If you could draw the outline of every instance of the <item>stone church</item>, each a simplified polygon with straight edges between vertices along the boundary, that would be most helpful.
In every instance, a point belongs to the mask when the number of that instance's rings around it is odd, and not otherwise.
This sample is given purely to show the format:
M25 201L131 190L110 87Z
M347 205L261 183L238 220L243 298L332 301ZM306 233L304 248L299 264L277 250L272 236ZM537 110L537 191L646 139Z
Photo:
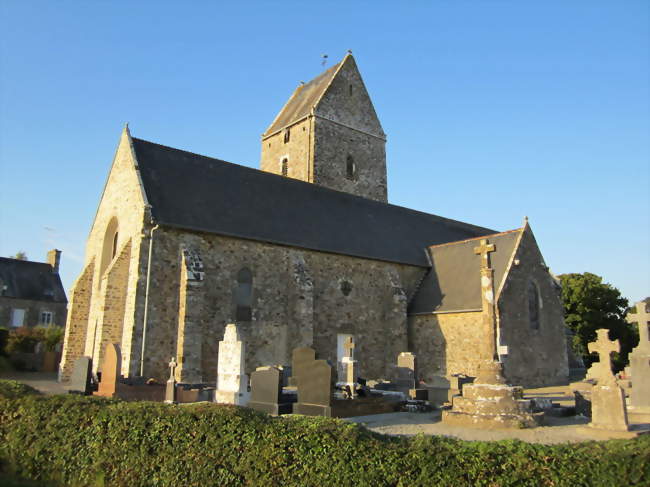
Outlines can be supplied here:
M100 365L105 344L120 344L123 376L166 379L171 356L178 360L177 380L190 384L216 381L219 342L228 323L239 324L246 343L248 374L261 365L290 364L293 348L311 345L319 357L335 363L341 358L343 340L354 334L361 377L391 379L399 352L411 351L418 356L419 376L427 383L459 373L475 375L482 349L480 257L472 251L481 238L496 246L492 256L499 351L507 379L522 386L544 385L568 379L566 337L558 288L545 263L529 224L504 233L387 203L386 137L351 53L309 83L299 85L261 138L261 171L132 137L127 126L122 133L87 242L84 266L71 291L60 379L68 380L76 357L92 356L95 371Z

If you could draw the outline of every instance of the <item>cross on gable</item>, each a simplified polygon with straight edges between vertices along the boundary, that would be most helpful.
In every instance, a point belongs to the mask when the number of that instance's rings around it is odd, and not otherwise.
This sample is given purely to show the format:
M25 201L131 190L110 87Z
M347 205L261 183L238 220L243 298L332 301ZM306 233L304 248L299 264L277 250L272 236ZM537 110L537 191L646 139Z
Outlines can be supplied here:
M481 268L489 268L490 266L489 253L495 251L496 249L494 244L488 244L488 239L480 239L480 246L474 248L474 253L481 256Z
M626 319L628 323L637 323L639 331L639 349L647 349L650 345L650 340L648 324L650 321L650 314L646 310L646 303L642 301L637 303L636 304L636 313L627 315Z
M353 358L353 354L355 346L354 341L352 337L348 337L345 341L343 346L346 352L346 357L348 357Z
M601 366L599 369L601 376L597 378L599 383L614 382L614 377L612 372L611 353L620 351L620 348L618 340L611 341L608 337L608 329L597 329L597 341L588 344L588 351L591 353L596 353L599 355Z

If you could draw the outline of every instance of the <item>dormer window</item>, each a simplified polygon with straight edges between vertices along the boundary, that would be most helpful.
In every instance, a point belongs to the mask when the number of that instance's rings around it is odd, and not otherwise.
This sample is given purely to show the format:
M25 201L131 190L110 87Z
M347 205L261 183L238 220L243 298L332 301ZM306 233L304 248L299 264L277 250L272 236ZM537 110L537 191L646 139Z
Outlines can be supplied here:
M352 156L348 154L346 162L346 178L351 180L354 179L356 170L354 160Z
M281 174L286 177L288 174L288 160L287 158L283 158L282 160L281 167Z
M284 133L284 142L285 144L289 142L290 140L290 129L286 129Z

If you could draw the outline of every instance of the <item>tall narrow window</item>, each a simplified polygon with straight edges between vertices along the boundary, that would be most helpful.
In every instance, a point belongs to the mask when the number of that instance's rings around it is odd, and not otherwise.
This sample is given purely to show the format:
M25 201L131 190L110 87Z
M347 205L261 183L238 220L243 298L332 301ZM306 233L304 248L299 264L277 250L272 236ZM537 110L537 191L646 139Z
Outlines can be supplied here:
M118 238L118 233L116 230L114 237L113 236L112 254L111 259L114 258L117 252Z
M281 169L282 176L287 176L288 174L288 159L283 157L281 165L282 166Z
M251 321L252 317L252 274L250 270L246 268L242 268L239 272L237 278L237 289L235 294L236 308L236 315L235 317L236 321Z
M530 327L535 330L539 329L540 325L540 305L538 288L534 282L530 281L529 280L527 293L528 295L528 301L529 317Z
M290 140L290 129L286 129L284 133L284 142L285 144L289 142Z
M352 84L349 84L349 96L352 96L353 92L353 88Z
M346 165L346 175L347 179L354 179L355 175L355 165L353 157L350 155L347 156Z

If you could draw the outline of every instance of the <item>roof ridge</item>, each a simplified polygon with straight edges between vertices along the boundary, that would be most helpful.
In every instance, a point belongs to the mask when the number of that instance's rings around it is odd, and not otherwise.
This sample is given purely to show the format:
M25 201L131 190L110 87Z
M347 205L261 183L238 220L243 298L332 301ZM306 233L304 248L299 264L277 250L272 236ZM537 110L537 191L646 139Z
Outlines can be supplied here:
M471 241L476 240L485 239L489 237L494 237L501 236L515 232L519 232L523 231L523 227L518 228L506 231L489 234L484 235L467 239L450 242L439 244L429 246L428 248L436 248L440 247L460 244Z

